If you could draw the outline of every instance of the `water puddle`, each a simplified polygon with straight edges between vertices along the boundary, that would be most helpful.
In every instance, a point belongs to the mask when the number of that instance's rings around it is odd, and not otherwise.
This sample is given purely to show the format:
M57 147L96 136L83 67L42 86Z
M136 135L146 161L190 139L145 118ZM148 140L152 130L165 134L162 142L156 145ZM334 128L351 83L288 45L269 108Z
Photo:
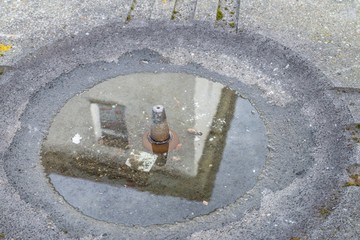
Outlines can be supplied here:
M159 224L179 222L208 213L232 203L253 187L265 161L266 149L266 138L264 125L255 109L248 100L240 98L234 91L220 84L193 75L168 73L154 74L147 73L121 76L108 80L69 100L56 116L43 143L41 155L43 165L53 187L71 205L86 215L101 220L129 225L135 224L144 225ZM143 145L144 137L153 124L152 107L159 104L165 107L169 128L178 136L178 142L167 152L158 154Z

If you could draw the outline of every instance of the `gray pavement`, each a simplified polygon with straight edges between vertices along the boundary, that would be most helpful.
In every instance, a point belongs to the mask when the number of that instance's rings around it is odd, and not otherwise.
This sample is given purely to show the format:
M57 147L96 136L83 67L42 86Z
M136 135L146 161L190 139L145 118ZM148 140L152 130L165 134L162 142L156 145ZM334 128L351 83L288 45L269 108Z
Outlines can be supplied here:
M44 1L3 1L0 7L1 14L0 19L1 23L0 41L14 45L12 51L0 59L0 65L10 65L25 53L34 51L39 47L66 36L90 29L111 22L126 22L129 15L130 22L140 22L152 20L178 21L191 23L193 20L206 21L216 28L221 28L231 32L253 31L273 39L301 54L325 73L337 87L352 87L359 88L360 68L359 64L360 48L359 38L360 30L360 1L352 0L328 0L319 2L309 1L284 1L280 0L268 1L235 1L223 1L209 0L185 0L181 1L169 0L157 0L119 1L85 1L81 2L73 1L58 2ZM221 17L216 17L221 12Z
M5 67L5 75L0 80L1 91L0 106L2 115L0 129L0 198L2 203L0 221L0 239L110 239L125 238L206 239L359 239L360 233L360 187L342 187L348 180L349 168L360 165L359 142L354 144L352 151L343 151L344 139L342 135L344 126L360 123L360 0L335 0L313 1L303 0L243 1L187 0L112 0L58 1L0 0L0 44L13 46L10 50L1 52L0 65ZM313 144L294 141L294 145L307 148L315 162L304 177L300 174L293 177L274 168L280 169L292 152L279 152L282 146L269 146L271 156L279 156L279 166L270 160L271 169L265 173L260 187L238 202L243 211L230 208L184 226L161 226L153 229L133 228L134 233L118 234L128 229L113 225L90 220L64 207L63 199L56 199L59 209L51 208L45 200L35 204L36 194L51 194L44 190L35 191L33 196L26 196L26 179L20 179L10 170L15 163L6 162L4 157L17 131L30 117L19 120L27 106L35 106L30 97L49 81L75 69L80 65L103 61L112 63L127 52L146 48L153 50L172 63L181 66L187 71L197 71L185 68L195 63L210 71L209 76L216 77L216 73L226 77L229 84L244 72L243 84L252 84L252 79L257 78L255 85L263 92L261 96L277 106L290 109L287 117L291 118L297 114L306 116L317 129L308 130L318 132ZM285 76L279 76L285 84L265 79L272 74L268 69L279 69L269 64L282 66L283 58L296 59L295 55L304 60L300 65L304 67L289 75L289 79L313 81L315 86L288 83ZM287 134L295 136L302 123L291 132L291 124L274 138L275 143ZM30 154L37 155L35 150L28 155L17 155L26 159L21 164L32 164ZM262 51L270 55L262 57L256 53L256 43L263 47ZM103 43L95 46L90 42L100 42L98 35L104 36L104 42L110 46L110 51ZM28 175L41 186L41 175ZM264 115L276 118L274 113L264 107ZM250 49L243 49L236 44L239 39L245 44ZM77 47L73 58L69 58L72 50L65 46ZM242 60L245 55L251 56L247 66ZM265 73L265 77L255 70L257 64ZM297 172L309 164L301 161ZM298 134L305 139L308 133L304 130ZM160 71L163 63L159 60L159 66L152 66ZM145 71L147 66L133 64ZM271 120L269 126L275 128L275 120ZM312 88L320 100L313 98ZM282 111L271 105L271 111ZM110 36L112 30L117 33L117 37ZM16 72L19 67L19 73L26 73L26 78ZM65 95L55 97L65 101ZM52 57L50 53L58 54L59 58ZM302 103L301 108L297 108L298 101ZM276 179L280 172L284 177ZM300 90L291 90L295 85ZM260 101L259 106L268 106ZM159 37L151 36L155 31ZM63 219L63 214L69 214L67 218ZM111 39L119 40L116 45ZM86 86L85 81L78 88ZM300 148L294 152L300 155ZM40 167L29 165L35 169Z

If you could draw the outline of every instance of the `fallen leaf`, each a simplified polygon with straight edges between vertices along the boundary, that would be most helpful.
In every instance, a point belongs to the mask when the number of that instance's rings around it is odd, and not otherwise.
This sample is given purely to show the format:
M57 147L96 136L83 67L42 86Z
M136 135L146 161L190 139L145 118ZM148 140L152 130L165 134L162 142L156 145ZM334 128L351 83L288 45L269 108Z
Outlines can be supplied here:
M0 52L4 52L9 51L12 47L13 46L9 45L0 44Z

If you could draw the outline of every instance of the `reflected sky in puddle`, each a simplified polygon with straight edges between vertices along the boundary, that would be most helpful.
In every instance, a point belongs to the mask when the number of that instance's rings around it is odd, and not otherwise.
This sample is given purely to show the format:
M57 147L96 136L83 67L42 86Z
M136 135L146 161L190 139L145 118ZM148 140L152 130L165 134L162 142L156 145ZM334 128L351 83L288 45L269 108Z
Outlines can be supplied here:
M110 79L71 99L56 116L43 143L41 156L43 164L53 186L66 201L84 214L100 220L130 225L134 224L145 225L171 223L181 221L212 212L233 202L253 187L264 163L266 152L266 143L265 128L257 112L247 100L238 97L234 91L222 85L192 75L168 73L160 74L134 74ZM151 108L159 103L165 106L169 125L179 136L180 143L175 150L168 152L166 160L160 164L159 156L150 152L142 145L142 138L151 126Z

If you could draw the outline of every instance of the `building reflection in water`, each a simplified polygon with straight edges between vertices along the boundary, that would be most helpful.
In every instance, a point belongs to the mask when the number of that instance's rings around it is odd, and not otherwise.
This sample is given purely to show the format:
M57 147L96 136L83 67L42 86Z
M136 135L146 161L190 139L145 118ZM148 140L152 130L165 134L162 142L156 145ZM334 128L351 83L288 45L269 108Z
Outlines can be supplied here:
M110 103L92 102L90 105L91 114L93 121L94 132L95 138L98 142L98 143L112 147L121 148L125 148L129 145L128 138L128 134L125 117L125 112L126 106L115 103Z
M105 189L106 184L116 188L130 188L157 196L170 196L202 203L211 202L214 188L220 164L224 156L237 155L233 153L239 146L230 146L239 142L236 138L242 138L241 127L231 127L236 107L251 110L251 105L245 100L238 98L234 91L220 84L190 75L180 74L136 74L108 80L73 98L65 105L54 119L48 135L43 144L41 156L45 170L57 190L67 200L80 209L82 208L80 201L82 192L81 187L76 187L77 191L66 191L79 180L68 179L83 179L79 182L90 181L97 184L95 188ZM180 143L174 150L167 153L164 164L159 164L160 156L149 151L142 145L142 136L150 129L152 106L160 104L165 106L169 126L179 135ZM261 128L261 142L252 143L254 150L249 150L249 157L243 156L247 159L258 154L252 151L263 152L259 160L253 159L253 164L243 164L237 167L249 172L261 165L265 154L262 148L265 143L263 126L258 115L249 114L247 121L256 128ZM247 173L243 175L253 180L238 180L230 179L234 185L231 191L226 190L215 195L234 200L248 188L256 179ZM72 138L77 134L81 136L80 143L73 143ZM225 177L217 177L221 184L227 181ZM88 209L88 215L101 215L89 212L96 210ZM228 154L224 154L224 148L230 149ZM230 164L236 164L237 160L232 159ZM218 201L213 207L219 207ZM233 172L238 172L231 166ZM234 194L234 189L240 192ZM236 124L240 121L237 117Z

